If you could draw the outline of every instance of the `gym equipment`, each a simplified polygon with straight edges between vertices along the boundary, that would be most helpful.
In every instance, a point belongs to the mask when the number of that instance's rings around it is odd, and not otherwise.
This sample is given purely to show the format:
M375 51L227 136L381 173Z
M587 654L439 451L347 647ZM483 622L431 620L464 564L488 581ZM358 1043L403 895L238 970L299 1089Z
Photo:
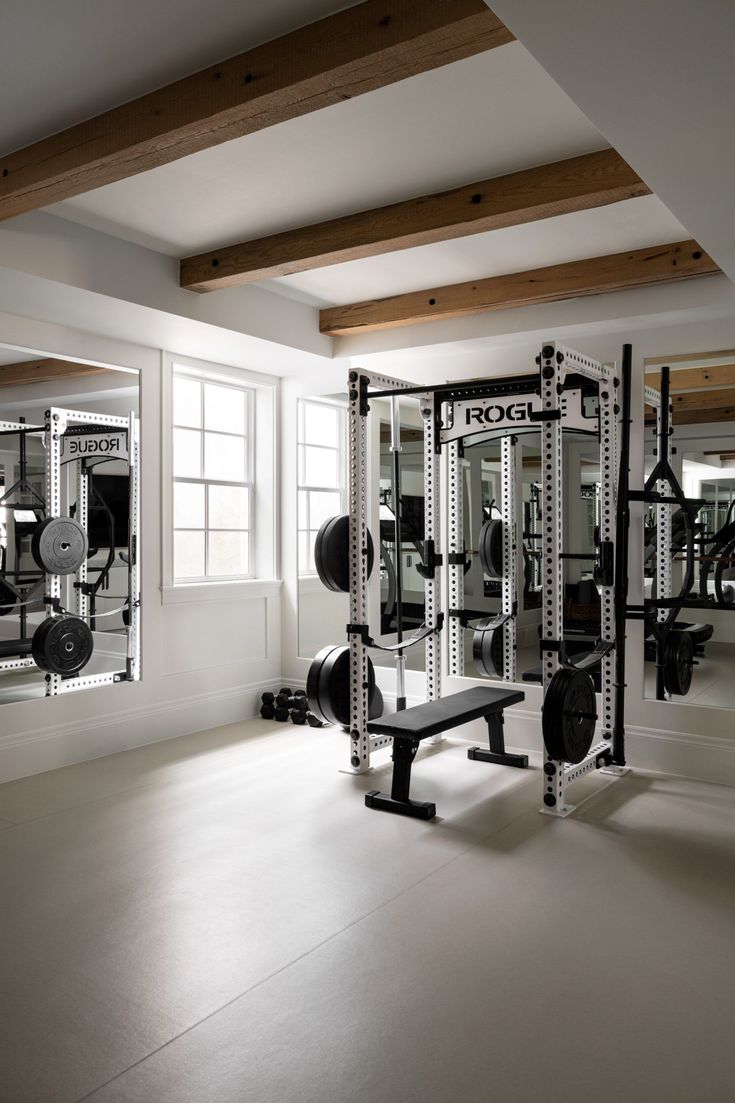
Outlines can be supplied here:
M284 708L276 707L274 710L274 719L278 722L287 722L289 719L289 710Z
M261 718L271 720L275 718L275 708L273 704L264 702L261 706L260 711Z
M309 726L315 728L320 728L325 726L323 721L316 717L311 711L306 713L306 719Z
M308 707L308 702L304 690L298 690L292 695L281 692L275 698L276 707L306 711Z
M329 519L323 523L317 534L314 547L314 557L316 570L321 581L330 590L336 592L349 592L350 551L349 528L349 515L341 515ZM367 555L367 573L369 578L372 571L374 559L374 550L372 538L368 530L367 535L367 546L363 553Z
M687 633L691 639L693 647L693 651L696 656L704 656L704 644L711 639L714 633L714 628L712 624L699 623L691 624L684 622L676 621L673 626L674 630ZM649 629L644 647L645 661L654 662L656 658L656 644Z
M488 618L488 621L481 621L474 630L472 649L475 666L477 672L488 677L503 678L504 650L503 625L482 628L482 625L498 618Z
M75 573L86 560L88 548L88 537L82 525L71 517L50 517L38 524L32 538L31 549L33 557L39 568L49 574L64 576Z
M673 629L666 636L664 647L664 682L666 691L670 694L685 696L689 691L692 682L694 659L694 649L691 634Z
M310 711L324 723L349 728L350 720L350 648L345 645L329 645L320 651L311 663L307 678L306 694ZM379 716L382 709L382 698L377 690L373 663L368 657L368 695L370 717Z
M569 667L560 667L552 676L542 707L542 728L544 743L551 759L576 764L584 759L592 746L597 718L595 688L592 678L586 670Z
M371 733L393 737L393 776L390 796L373 789L365 795L366 807L422 819L430 819L437 814L434 802L413 801L410 797L411 768L421 741L480 718L488 722L490 751L474 748L468 751L468 758L523 768L528 765L528 756L505 753L502 724L503 709L526 699L523 692L482 686L470 689L399 712L381 718L370 723L368 729Z
M307 709L290 709L290 718L292 723L298 725L305 725L307 718Z
M478 540L478 548L480 561L485 574L494 579L502 579L504 567L503 546L503 520L490 518L483 523Z
M47 673L69 677L78 673L89 661L94 651L94 643L92 631L82 619L69 615L47 617L38 627L32 638L32 656L37 666Z

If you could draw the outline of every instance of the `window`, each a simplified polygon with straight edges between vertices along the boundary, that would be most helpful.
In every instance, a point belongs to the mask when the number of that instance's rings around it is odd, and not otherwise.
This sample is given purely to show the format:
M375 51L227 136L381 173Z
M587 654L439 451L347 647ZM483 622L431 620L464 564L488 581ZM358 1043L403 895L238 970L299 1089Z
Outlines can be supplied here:
M320 402L301 400L298 405L298 430L297 441L298 463L298 562L300 575L314 573L314 543L318 530L326 519L344 512L344 497L345 410L341 407Z
M175 365L173 375L173 582L205 581L248 578L252 575L253 505L253 390L236 384L211 380L204 375L184 370Z

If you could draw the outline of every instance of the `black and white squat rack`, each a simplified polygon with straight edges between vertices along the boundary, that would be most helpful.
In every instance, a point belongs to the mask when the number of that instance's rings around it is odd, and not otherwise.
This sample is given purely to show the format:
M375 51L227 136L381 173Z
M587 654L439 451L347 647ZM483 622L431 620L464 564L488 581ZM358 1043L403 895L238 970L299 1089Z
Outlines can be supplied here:
M631 349L625 345L621 372L554 342L544 342L533 373L495 380L456 382L426 387L363 371L350 371L348 382L349 410L349 715L343 724L350 737L350 768L358 774L370 768L372 753L393 744L394 775L392 795L369 793L365 802L371 807L429 819L435 806L409 799L410 766L421 741L441 742L445 731L480 716L488 721L490 750L469 752L469 757L516 767L527 765L527 758L504 751L502 709L524 699L520 689L479 687L442 698L442 658L451 677L464 674L463 630L470 626L463 604L463 578L467 556L463 544L461 462L464 440L494 430L501 438L502 477L503 559L501 612L479 628L502 632L503 680L507 688L517 678L515 617L518 534L515 514L516 440L521 433L540 433L542 478L540 500L542 608L541 641L544 745L542 813L568 816L567 786L595 769L618 774L625 771L624 716L625 624L627 605L627 498ZM376 645L367 623L370 559L367 425L371 399L390 399L393 407L408 395L417 395L424 426L425 516L422 573L425 584L425 623L413 636L385 649L402 653L420 642L426 642L426 704L389 717L375 718L370 709L374 675L367 651ZM563 549L562 430L586 433L600 441L599 547L596 554L595 579L602 595L600 637L591 653L573 660L566 655L563 633ZM440 531L440 460L446 448L446 541ZM600 669L601 707L598 714L591 667ZM448 646L442 655L441 632L448 622ZM625 426L624 447L618 448L618 421ZM448 602L442 603L441 577L445 571ZM617 491L622 479L623 500Z

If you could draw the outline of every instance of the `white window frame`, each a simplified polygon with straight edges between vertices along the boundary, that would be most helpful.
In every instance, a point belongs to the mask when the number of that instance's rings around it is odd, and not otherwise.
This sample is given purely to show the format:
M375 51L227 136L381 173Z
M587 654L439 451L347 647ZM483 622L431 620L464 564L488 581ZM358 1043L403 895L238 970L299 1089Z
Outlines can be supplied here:
M163 387L162 392L162 600L164 604L175 602L223 600L242 592L252 596L269 594L275 584L278 516L276 506L278 431L277 423L279 378L243 369L164 352L162 356ZM173 468L173 382L175 373L188 376L201 382L233 387L247 392L247 478L246 482L200 478L175 479ZM182 481L200 485L248 486L249 490L249 571L247 575L177 579L174 575L174 481Z
M300 495L302 491L307 491L307 516L309 511L309 494L314 493L339 493L340 513L345 513L347 495L346 474L347 410L342 404L323 399L297 398L296 474L297 492L296 498L297 510L297 552L298 574L299 578L310 578L318 576L315 568L304 569L298 560L300 537L303 532L309 533L314 530L307 523L307 528L301 528L299 513ZM302 484L300 477L300 465L301 449L308 445L302 438L302 412L305 406L322 406L338 411L339 437L337 447L308 444L309 447L321 447L326 451L336 451L339 486L313 486L309 484Z

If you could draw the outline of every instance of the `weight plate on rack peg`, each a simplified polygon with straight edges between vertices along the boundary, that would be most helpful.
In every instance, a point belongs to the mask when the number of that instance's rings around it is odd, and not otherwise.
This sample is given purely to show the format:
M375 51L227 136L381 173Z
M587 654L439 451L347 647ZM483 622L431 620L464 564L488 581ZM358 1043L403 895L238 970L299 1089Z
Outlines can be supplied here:
M341 515L329 519L322 524L316 536L314 548L314 561L319 578L328 589L337 592L349 592L350 552L349 523L350 519L348 515ZM374 548L372 538L368 530L367 539L367 572L369 577L372 571L374 559Z
M593 679L587 671L561 667L553 676L545 696L542 711L542 729L544 742L550 757L557 760L574 764L582 761L590 750L594 737L597 717L595 691Z
M75 520L69 517L47 518L37 526L33 534L31 546L32 555L39 568L50 574L59 575L67 575L75 573L85 561L88 549L88 539L84 528Z
M473 635L473 660L478 673L493 678L502 678L504 665L504 637L503 626L483 631L477 629Z
M46 673L70 676L79 672L90 660L94 647L93 634L86 622L75 616L65 615L45 618L34 632L32 643L32 656L37 666Z

